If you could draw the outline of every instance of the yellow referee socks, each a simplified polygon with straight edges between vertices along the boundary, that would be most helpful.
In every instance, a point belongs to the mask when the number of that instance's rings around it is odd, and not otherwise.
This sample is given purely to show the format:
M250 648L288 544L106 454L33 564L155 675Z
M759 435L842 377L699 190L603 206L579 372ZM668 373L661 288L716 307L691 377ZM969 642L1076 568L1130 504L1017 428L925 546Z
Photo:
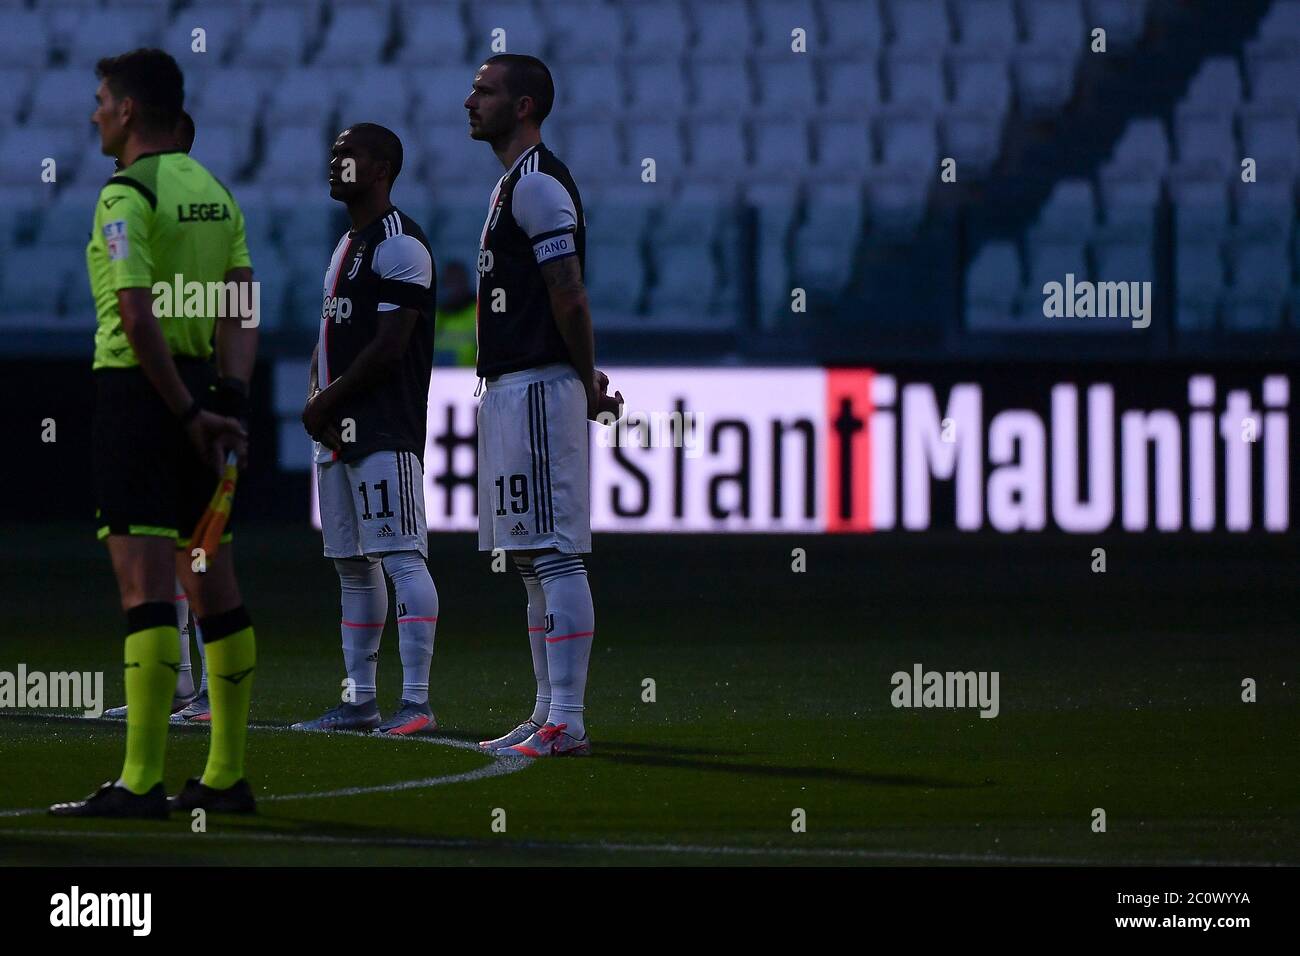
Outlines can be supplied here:
M211 735L208 759L200 782L214 789L228 788L243 778L252 678L256 660L254 631L247 611L242 607L204 618L199 623L206 652L209 697L211 706Z
M162 781L169 716L180 663L180 647L175 608L170 602L149 602L127 610L128 634L125 641L124 670L127 707L127 730L126 755L119 783L135 794L144 794Z

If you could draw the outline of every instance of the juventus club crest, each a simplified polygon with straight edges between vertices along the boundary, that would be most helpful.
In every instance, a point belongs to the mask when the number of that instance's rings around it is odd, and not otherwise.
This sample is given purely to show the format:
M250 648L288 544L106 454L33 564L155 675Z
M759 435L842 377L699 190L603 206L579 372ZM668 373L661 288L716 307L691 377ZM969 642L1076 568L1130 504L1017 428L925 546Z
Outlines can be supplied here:
M366 247L366 243L362 240L358 245L355 251L353 260L347 274L348 281L355 279L360 267Z

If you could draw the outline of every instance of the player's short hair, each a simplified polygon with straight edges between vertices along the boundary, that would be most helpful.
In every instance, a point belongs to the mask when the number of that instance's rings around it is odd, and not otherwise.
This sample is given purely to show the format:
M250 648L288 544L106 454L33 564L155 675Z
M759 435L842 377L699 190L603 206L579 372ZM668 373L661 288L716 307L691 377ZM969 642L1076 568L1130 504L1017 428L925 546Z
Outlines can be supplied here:
M179 148L186 153L190 152L193 145L196 133L195 125L192 116L186 111L182 109L175 130Z
M152 48L141 48L118 56L101 58L96 65L96 76L104 80L114 95L120 98L131 97L144 124L154 130L174 131L183 109L184 95L184 80L182 72L174 58L163 50Z
M403 148L400 138L391 130L375 123L361 123L348 127L355 141L375 158L389 162L391 174L389 180L390 185L395 181L402 167L403 159Z
M530 55L503 53L488 58L484 64L499 64L505 66L505 85L510 96L516 99L525 96L532 98L535 105L534 120L540 126L552 109L555 97L555 89L552 76L546 65L539 59Z

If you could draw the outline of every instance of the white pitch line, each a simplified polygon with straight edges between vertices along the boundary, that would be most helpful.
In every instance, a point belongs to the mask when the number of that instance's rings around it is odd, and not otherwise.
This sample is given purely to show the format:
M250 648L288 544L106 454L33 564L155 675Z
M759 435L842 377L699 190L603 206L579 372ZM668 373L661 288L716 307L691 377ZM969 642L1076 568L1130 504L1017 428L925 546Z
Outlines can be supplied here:
M869 861L895 861L949 864L1093 866L1195 866L1272 867L1293 865L1279 862L1206 860L1115 861L1073 858L878 850L843 848L755 847L727 845L647 844L595 842L558 843L539 841L503 841L498 845L509 849L627 853L649 853L751 857L776 856L813 859L833 858ZM469 839L402 837L342 837L320 834L238 833L210 833L204 838L218 841L393 847L419 849L493 849L493 841ZM6 832L19 836L99 838L140 838L140 832L24 829ZM150 840L194 840L193 834L165 832L149 835Z
M412 736L399 739L473 751L493 758L489 764L470 770L454 774L368 786L360 786L293 794L273 794L258 798L260 802L278 802L352 796L429 788L456 783L470 782L519 772L532 762L528 758L490 755L472 743L446 737ZM22 808L9 810L0 810L0 819L30 816L47 813L47 808ZM277 732L303 733L281 725L249 723L249 730ZM55 714L50 714L49 718L69 720L98 720L93 718ZM374 740L374 735L346 732L347 736L364 737ZM399 738L379 738L391 740Z

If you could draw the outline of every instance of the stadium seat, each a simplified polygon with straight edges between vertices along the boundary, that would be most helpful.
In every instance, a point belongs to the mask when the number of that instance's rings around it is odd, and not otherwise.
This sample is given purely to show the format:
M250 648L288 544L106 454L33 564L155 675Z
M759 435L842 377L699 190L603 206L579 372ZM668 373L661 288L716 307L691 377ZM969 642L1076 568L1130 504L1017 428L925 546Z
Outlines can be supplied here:
M683 68L677 61L650 63L638 63L630 66L628 72L628 89L631 108L640 116L652 115L665 118L680 116L687 110L689 100Z
M1033 48L1021 48L1013 57L1013 71L1020 110L1029 119L1041 119L1059 112L1069 100L1073 92L1075 65L1076 61L1070 57Z
M691 86L695 93L693 109L706 118L747 113L754 103L754 95L750 85L748 71L744 62L736 60L719 62L695 62L691 66L692 79Z
M83 69L62 68L46 70L40 73L33 87L26 123L30 126L66 126L71 116L88 125L91 113L94 109L94 97L97 81L92 73Z
M792 57L787 53L784 58L758 62L754 74L758 89L758 102L755 112L759 115L769 117L781 115L807 115L817 109L818 100L816 82L812 62L806 57Z
M1020 14L1025 27L1025 45L1031 48L1055 53L1066 58L1077 58L1083 54L1086 33L1080 0L1019 0Z
M247 12L241 5L208 2L178 10L169 25L163 29L160 46L174 56L186 74L188 95L188 81L192 71L207 71L215 69L226 60L247 23ZM196 29L202 29L204 52L194 50Z
M898 116L884 118L878 123L879 139L881 146L881 165L898 168L907 171L918 172L928 178L937 170L938 152L935 125L932 119L922 116Z
M891 50L899 52L916 52L938 55L943 53L952 42L951 29L944 3L940 0L887 0L886 4L891 22Z
M791 292L789 243L797 210L797 193L787 184L761 183L749 185L746 190L745 203L753 211L757 257L755 268L758 321L762 328L772 328L791 316Z
M816 13L810 0L757 0L755 11L760 33L758 50L761 54L789 56L792 51L792 33L797 27L805 31L805 50L820 50L822 46Z
M10 249L0 264L3 274L3 293L6 305L0 320L5 325L39 326L48 324L64 310L64 303L74 281L86 282L84 248L29 246ZM89 322L93 326L93 313Z
M614 63L604 62L558 64L552 71L557 95L557 115L586 119L609 118L624 114L627 107L627 96L620 71Z
M822 0L823 22L825 29L825 51L828 56L836 59L847 58L860 60L868 57L873 58L885 46L886 33L877 0Z
M469 59L482 61L500 49L493 49L494 31L501 30L507 52L533 54L545 59L548 49L548 40L545 25L530 3L507 0L482 0L469 5L471 20Z
M465 62L469 54L469 34L459 3L427 3L411 1L398 6L400 20L397 35L400 45L397 51L397 62L410 66L443 65L456 65L477 66ZM472 72L464 83L466 94L472 81Z
M0 104L0 132L17 122L18 117L24 115L28 109L28 101L37 76L45 77L45 72L27 67L12 67L0 65L0 87L7 91L7 102Z
M269 130L262 157L253 172L255 181L262 185L286 184L291 185L301 184L306 171L316 170L319 181L324 188L328 161L328 132L321 125L294 125L277 127Z
M489 191L504 171L487 145L470 139L464 122L450 124L430 125L424 128L424 140L427 145L428 185L435 191L435 201L440 198L436 193L445 188L458 191L460 184L477 184L483 191L480 210L480 221L486 205Z
M1224 269L1223 260L1218 243L1201 239L1196 241L1179 239L1174 248L1175 268L1175 281L1177 292L1176 326L1182 331L1208 331L1215 327L1221 298L1223 293Z
M1230 208L1226 181L1218 177L1204 178L1180 175L1175 169L1171 174L1168 186L1174 209L1174 223L1177 240L1180 245L1188 241L1218 241L1224 237L1228 228Z
M580 186L587 221L589 245L596 246L607 240L612 242L627 241L641 242L648 233L652 217L665 201L663 191L638 182L633 183Z
M82 146L87 131L79 125L75 132L65 126L28 126L11 128L0 142L0 152L4 157L4 162L0 164L0 185L24 186L53 195L53 185L40 182L46 159L53 159L60 182L75 180L76 167L82 156Z
M1100 27L1106 30L1108 50L1125 51L1136 45L1144 33L1148 7L1148 0L1087 0L1086 11L1089 28Z
M459 125L463 136L468 137L467 113L463 104L471 91L476 67L458 62L410 69L407 89L416 99L413 121L422 126L441 124Z
M600 244L598 255L588 255L585 279L594 327L599 330L642 326L643 322L639 317L646 290L646 273L643 254L637 244L624 241Z
M46 19L41 14L15 9L10 6L0 10L0 62L7 67L44 67L50 59L51 39L48 32Z
M1057 182L1041 209L1035 222L1028 231L1027 236L1031 245L1084 241L1089 238L1095 227L1097 219L1096 203L1092 183L1082 179L1065 179Z
M77 18L76 25L69 38L65 54L66 62L76 69L84 70L106 55L156 44L163 22L162 18L153 11L139 8L125 8L113 10L88 10Z
M1276 0L1265 13L1258 26L1255 38L1249 43L1248 53L1254 54L1292 56L1300 56L1300 3L1295 0Z
M627 179L635 174L639 176L639 166L634 172L624 159L616 125L607 121L579 121L566 122L562 124L566 147L566 162L577 182L604 182Z
M791 178L803 175L810 165L810 152L807 128L803 120L787 119L773 119L753 122L751 130L754 152L752 167L753 176L769 178Z
M1295 113L1300 110L1300 56L1281 59L1269 59L1249 61L1251 100L1256 105L1276 104Z
M485 188L482 198L478 199L461 194L450 198L445 202L437 202L426 226L426 233L434 250L436 260L444 265L452 261L460 261L473 273L476 266L475 259L486 217L488 193Z
M755 46L754 23L743 0L711 0L707 3L697 4L689 7L694 23L695 46L691 53L694 59L704 61L741 61L748 57Z
M577 1L556 5L543 5L542 9L547 13L552 55L556 62L596 62L611 63L618 59L625 45L626 24L622 4Z
M731 323L731 315L720 314L714 307L719 276L714 250L706 245L651 247L651 255L655 280L649 291L648 318L656 327L666 330L673 329L704 328Z
M1018 298L1017 319L1023 327L1064 328L1070 320L1059 318L1048 318L1043 313L1045 298L1043 290L1046 284L1052 282L1066 283L1068 275L1073 274L1076 282L1087 278L1090 272L1084 242L1038 243L1031 240L1027 246L1028 266L1027 281ZM1107 324L1084 318L1084 322L1096 323L1096 330L1103 330Z
M1238 179L1233 181L1234 206L1235 210L1233 235L1237 241L1259 242L1270 241L1280 247L1284 246L1286 238L1290 235L1296 216L1295 194L1290 181L1261 181L1245 184Z
M1201 65L1191 81L1182 101L1195 112L1224 114L1234 112L1242 102L1243 84L1237 58L1232 56L1208 57Z
M341 64L363 67L379 63L387 45L392 28L391 9L385 4L348 3L335 5L328 25L317 49L311 55L312 62L318 66L331 67Z
M1158 177L1140 173L1131 177L1120 172L1103 169L1098 178L1098 193L1101 210L1101 224L1098 231L1111 238L1146 239L1151 237L1156 227L1156 211L1160 201L1162 184Z
M990 242L983 246L967 268L964 299L967 326L973 329L990 328L1004 325L1013 320L1016 299L1022 285L1021 266L1017 249L1012 242Z
M628 168L639 178L643 161L648 158L655 159L657 183L673 184L681 180L686 168L686 160L680 129L675 121L650 121L631 121L624 124L628 147Z
M271 90L263 121L267 130L286 125L317 125L323 128L333 124L342 89L355 81L352 73L320 67L310 67L286 72Z
M222 69L218 78L206 83L197 97L187 96L186 104L196 123L196 135L205 125L215 123L250 126L254 118L262 112L268 93L275 79L262 69L235 67Z
M912 114L937 115L943 108L947 99L942 62L937 55L921 54L895 54L891 52L885 59L885 72L889 95L887 106L889 110Z
M245 127L223 124L205 124L197 131L192 155L218 179L229 186L233 185L248 164L251 145L250 130Z
M855 184L823 184L811 188L805 206L804 218L797 230L793 241L792 282L808 291L810 295L839 295L849 283L858 244L856 240L864 233L864 207L861 189Z
M824 112L827 118L862 121L864 116L869 116L878 110L882 99L875 57L870 59L837 61L826 64L823 70L823 86L826 104Z
M728 120L695 123L686 129L691 138L690 151L690 169L695 176L711 180L734 181L740 178L748 164L744 133L739 122Z
M37 242L41 247L69 247L83 251L90 237L99 190L107 176L107 172L100 182L63 189L50 205L44 209L41 217ZM101 161L105 163L111 173L111 161L101 156Z
M1162 178L1170 166L1170 147L1163 122L1155 118L1138 118L1130 121L1114 147L1105 168L1119 175L1130 177L1147 177Z
M1000 153L1003 127L1002 118L992 113L984 114L953 108L941 120L944 155L956 159L959 178L968 175L979 179L987 176Z
M874 159L869 127L866 123L847 121L831 121L819 124L816 128L817 159L814 171L818 179L847 179L860 180L864 178L873 164Z
M950 56L948 64L953 94L952 101L957 113L976 113L997 118L1001 122L1010 111L1012 102L1011 81L1007 61L1003 58L974 54L959 54Z
M1294 181L1300 173L1300 125L1295 114L1275 107L1247 105L1239 112L1239 125L1241 133L1241 156L1256 159L1257 175L1261 180Z
M1230 249L1229 256L1232 266L1232 282L1224 299L1224 326L1230 330L1243 331L1275 330L1280 327L1283 310L1290 288L1290 267L1285 246L1277 242L1237 244Z
M1093 277L1097 282L1156 282L1157 277L1154 262L1152 242L1123 241L1119 242L1093 243L1092 255L1095 266Z
M409 70L398 67L371 67L360 72L355 81L344 89L340 105L338 122L344 126L358 122L375 122L394 129L405 126L411 119L411 107L417 93L412 87L412 76Z
M1019 32L1011 0L963 0L954 5L960 48L983 57L1000 56L1004 59L1016 46Z
M1194 106L1177 109L1175 116L1175 145L1178 165L1185 173L1207 176L1226 176L1240 170L1236 139L1233 130L1233 117L1231 113L1214 113L1196 112Z
M626 13L628 20L628 42L624 52L628 61L637 64L679 60L687 52L689 33L689 28L680 3L675 0L643 0L627 6Z
M313 47L319 30L319 18L304 8L267 6L260 9L242 32L234 61L245 66L268 68L302 65L309 48Z

